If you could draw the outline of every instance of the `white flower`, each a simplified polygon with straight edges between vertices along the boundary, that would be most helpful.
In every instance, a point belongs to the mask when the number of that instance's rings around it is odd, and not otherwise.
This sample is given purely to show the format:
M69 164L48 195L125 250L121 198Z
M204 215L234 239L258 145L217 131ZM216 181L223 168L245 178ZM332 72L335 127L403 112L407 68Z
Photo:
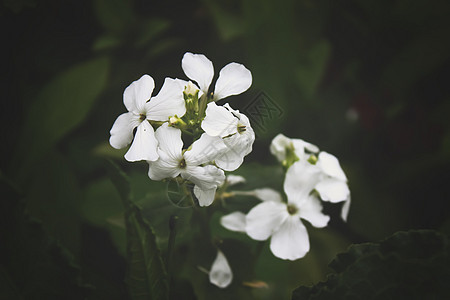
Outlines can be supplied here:
M214 91L214 100L216 101L232 95L236 95L244 92L251 86L252 80L251 72L241 64L232 62L222 68L216 83ZM212 63L204 54L195 54L188 52L184 54L182 61L182 67L187 77L194 81L195 80L203 93L208 93L209 87L214 76L214 68Z
M306 150L311 153L315 153L319 152L319 148L312 144L300 139L292 139L287 137L282 134L278 134L272 141L270 146L270 150L272 154L276 156L279 161L282 162L286 160L289 151L293 151L297 158L301 160L301 159L308 158L307 155Z
M220 222L222 226L229 230L239 232L246 232L246 215L241 212L237 211L221 217ZM280 193L270 188L262 188L249 191L236 191L232 192L236 195L252 196L257 198L262 201L267 201L282 202L282 197ZM228 180L229 175L226 179Z
M217 106L214 102L207 104L206 115L201 125L202 128L208 135L220 137L228 148L228 150L215 159L215 163L221 168L227 171L235 171L243 162L244 157L252 151L252 146L255 139L255 135L248 118L237 110L233 110L228 103L223 106Z
M316 165L314 165L305 160L301 160L294 163L287 171L284 183L284 190L286 194L289 201L298 203L303 201L308 198L311 193L319 182L322 176L321 169Z
M126 88L123 95L123 102L128 111L122 114L117 118L112 127L110 133L111 134L110 141L111 146L117 149L123 148L132 142L132 145L124 157L129 161L137 161L141 160L154 161L158 159L157 147L158 143L155 138L154 129L147 120L160 121L167 121L170 116L174 115L183 116L186 110L183 97L184 81L176 79L166 78L163 86L157 96L150 98L154 88L154 80L148 75L143 75L139 80L135 81ZM133 140L133 131L137 127L136 135Z
M211 283L221 288L225 288L231 284L233 278L233 274L231 269L226 258L222 252L219 249L217 255L212 265L211 269L209 273L209 279Z
M346 201L342 209L341 216L345 221L348 214L350 202L350 191L347 183L347 179L336 157L326 152L319 152L317 163L314 165L305 160L301 160L294 163L287 171L284 185L284 189L290 201L301 201L309 195L314 190L318 192L323 201L335 203Z
M309 195L300 202L288 201L288 203L282 202L282 197L277 191L268 188L251 191L247 194L252 194L264 201L251 209L247 215L240 212L234 212L221 218L221 225L232 231L245 232L252 238L256 240L265 240L271 237L270 248L274 255L282 259L295 260L304 256L309 250L309 238L305 227L300 219L308 220L315 227L319 228L324 227L328 224L329 217L321 213L322 207L320 202L316 197Z
M291 139L279 133L272 141L270 148L272 154L276 156L278 160L287 166L288 168L284 185L284 189L289 199L297 200L305 197L314 190L318 192L322 200L334 203L345 201L341 213L342 219L347 220L350 203L350 191L348 187L347 178L336 157L328 153L323 151L319 153L318 147L300 139ZM313 163L309 162L310 158L314 158ZM314 153L315 155L311 157L309 153Z
M157 129L155 134L159 144L158 150L159 158L156 162L149 162L149 177L153 180L161 180L167 178L173 178L179 175L195 184L194 189L194 193L198 199L200 206L208 206L213 202L216 189L224 182L225 178L224 172L218 168L212 165L200 166L211 161L225 148L220 138L214 137L204 134L196 141L192 145L188 150L183 153L183 142L181 138L181 130L171 127L165 123Z

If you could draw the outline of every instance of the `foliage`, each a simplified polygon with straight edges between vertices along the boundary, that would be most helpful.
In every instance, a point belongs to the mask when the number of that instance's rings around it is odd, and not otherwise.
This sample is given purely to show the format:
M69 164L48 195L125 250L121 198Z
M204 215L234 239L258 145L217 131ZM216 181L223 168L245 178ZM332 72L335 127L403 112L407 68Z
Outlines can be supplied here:
M159 250L157 247L154 233L147 220L143 218L141 211L131 200L131 193L129 180L124 173L119 170L115 165L110 167L112 180L118 190L123 202L125 209L125 219L127 242L127 251L128 267L126 280L130 294L132 299L168 299L168 281L167 276Z
M331 262L330 266L336 273L328 275L327 281L319 283L311 287L300 287L293 292L292 299L419 299L447 299L450 295L447 286L450 279L450 252L448 236L429 230L400 232L378 243L365 243L351 246L347 252L340 254Z

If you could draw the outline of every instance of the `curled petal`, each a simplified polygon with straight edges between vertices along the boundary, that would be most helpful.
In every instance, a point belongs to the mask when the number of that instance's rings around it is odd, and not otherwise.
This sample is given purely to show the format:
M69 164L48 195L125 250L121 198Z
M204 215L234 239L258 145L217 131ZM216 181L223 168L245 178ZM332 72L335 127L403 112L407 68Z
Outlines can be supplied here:
M305 150L309 151L307 152L315 153L319 152L319 148L316 146L310 143L300 139L292 139L292 143L293 143L296 155L301 159L305 159L307 158Z
M214 75L214 70L212 62L203 54L195 54L188 52L184 54L182 61L182 68L187 77L192 80L196 81L202 91L206 93L208 92L209 85L210 85Z
M252 147L255 137L253 129L249 126L247 126L245 131L241 133L237 133L232 136L223 138L223 140L229 151L226 151L220 156L215 160L216 164L221 168L227 171L233 171L237 169L243 163L244 157L252 151ZM240 116L245 117L244 114Z
M323 201L328 201L334 203L345 201L349 197L350 191L346 182L338 179L332 178L325 178L318 183L315 188L320 195Z
M231 269L226 258L223 253L219 249L217 256L212 265L209 275L209 279L211 283L221 288L226 288L232 282L233 274Z
M320 149L318 147L312 144L300 139L292 139L287 137L282 134L278 134L272 141L270 146L270 150L272 154L276 156L279 161L281 162L286 159L286 149L292 147L296 155L300 160L307 159L305 154L305 150L313 153L317 153Z
M321 168L323 172L329 176L345 181L347 180L346 176L341 167L337 158L334 156L326 152L322 152L320 153L319 153L317 165Z
M286 220L280 227L272 236L270 244L270 248L273 254L277 257L283 259L291 260L295 260L304 257L310 248L308 235L307 231L305 227L301 222L298 216L289 216Z
M145 104L150 98L154 88L154 82L153 78L148 75L143 75L140 79L135 81L128 86L125 90L123 96L123 100L126 107L128 111L133 112L137 114L141 114L146 112L145 109Z
M110 131L111 136L109 141L112 147L116 149L120 149L124 148L129 144L130 144L133 139L133 132L134 128L138 126L140 123L139 117L132 113L128 112L129 113L124 113L119 116L115 121Z
M216 136L225 137L237 133L238 120L230 111L225 108L221 106L217 106L213 101L207 105L206 111L206 115L201 125L202 129L210 136Z
M251 73L244 65L236 63L230 63L220 70L218 79L215 86L214 94L214 98L216 101L227 97L232 95L236 95L240 94L244 92L251 86L252 82L252 77Z
M131 162L143 160L149 161L153 161L157 160L159 156L157 152L158 141L156 140L155 135L153 128L148 121L143 121L137 128L136 134L132 144L128 151L125 155L125 159Z
M166 78L164 84L161 89L157 96L153 97L150 101L146 103L147 117L148 119L156 121L167 121L171 115L172 116L176 115L181 118L186 112L185 102L183 94L184 89L188 82L178 79Z
M213 188L206 190L201 189L199 186L195 185L193 190L195 195L197 198L200 206L202 207L211 205L213 202L215 197L215 193L217 188Z
M291 144L292 146L292 140L284 135L280 133L273 139L270 145L270 150L273 155L281 162L286 159L286 148L288 148Z
M267 201L259 204L250 210L246 217L246 233L252 238L256 240L265 240L271 236L273 232L277 230L280 226L289 216L286 205L282 203L270 201Z
M220 222L222 226L231 231L244 232L245 232L246 224L246 215L241 212L237 211L230 214L221 217Z
M322 206L320 202L316 197L310 196L307 201L305 201L299 209L299 214L300 218L304 219L311 223L314 227L319 228L323 228L329 223L330 217L322 213Z

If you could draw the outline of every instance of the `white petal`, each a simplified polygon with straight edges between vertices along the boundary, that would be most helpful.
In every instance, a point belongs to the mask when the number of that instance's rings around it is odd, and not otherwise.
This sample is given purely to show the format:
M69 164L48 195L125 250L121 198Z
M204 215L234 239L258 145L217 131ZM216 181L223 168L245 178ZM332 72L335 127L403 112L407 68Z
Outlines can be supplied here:
M252 83L252 77L251 73L244 65L236 63L230 63L220 70L218 79L215 86L214 94L214 98L216 101L227 97L233 95L237 95L242 93L250 87Z
M282 223L288 218L289 214L286 205L282 203L270 201L267 201L259 204L250 210L246 217L246 233L252 238L256 240L265 240L271 236L273 232L277 230Z
M125 159L131 162L143 160L149 161L153 161L157 160L159 156L157 152L158 141L156 140L154 130L152 126L147 121L143 121L137 128L136 134L132 144L128 151L125 155Z
M320 202L316 197L310 196L307 201L305 201L299 209L299 214L300 218L304 219L311 223L314 227L321 228L326 227L330 219L330 217L322 213L322 206Z
M292 139L287 137L282 134L278 134L272 141L270 147L271 153L276 156L279 161L281 162L286 159L286 152L287 148L293 148L297 157L301 160L307 158L305 154L305 150L313 153L317 153L320 149L318 147L312 144L300 139Z
M315 188L320 195L322 200L331 202L335 203L347 200L350 193L348 186L346 182L338 179L332 178L325 178L318 183Z
M253 190L255 197L263 201L272 201L281 203L282 201L282 195L277 191L273 189L269 188L260 188L262 189L257 189Z
M308 235L307 231L305 227L301 222L298 216L290 216L272 236L270 244L270 248L273 254L277 257L283 259L291 260L295 260L304 257L310 248Z
M304 160L300 160L293 164L288 170L286 174L284 185L284 190L288 198L288 202L293 203L300 206L302 202L306 200L311 192L314 188L319 180L321 175L320 170L316 165L313 165L308 162Z
M195 54L188 52L184 54L182 61L182 68L187 77L192 80L196 81L202 91L206 93L208 92L208 89L214 75L214 70L212 62L203 54Z
M292 139L292 143L294 147L296 155L301 159L308 159L309 155L307 155L306 150L309 152L315 153L319 152L319 148L316 146L303 140L299 139Z
M346 176L339 163L338 159L334 156L326 152L322 152L320 153L319 153L317 165L322 169L324 173L332 177L338 178L339 179L345 181L347 180Z
M228 110L221 106L217 106L214 101L207 105L206 111L206 115L201 125L202 128L208 135L224 137L237 132L238 119Z
M124 148L129 144L130 144L133 138L133 132L134 128L140 124L139 116L129 112L128 113L124 113L119 116L115 121L110 131L111 136L109 141L112 147L116 149L120 149Z
M227 171L233 171L237 169L243 162L245 156L249 154L252 150L252 146L255 139L255 136L252 128L248 126L246 131L242 133L237 133L234 135L229 137L225 137L223 140L228 149L224 154L218 157L215 161L218 166L223 169ZM243 117L245 116L241 115Z
M242 147L228 148L226 149L229 151L224 152L222 155L218 156L215 160L216 165L222 169L226 171L233 171L240 167L240 166L243 162L245 154L245 148L244 150L241 144L240 146Z
M182 153L183 142L181 138L181 130L171 127L170 128L166 122L157 129L155 135L159 143L159 147L161 151L166 153L170 160L175 161L179 163L182 158L181 152Z
M135 81L128 86L125 90L123 96L124 103L129 112L133 112L137 114L145 113L145 104L150 98L154 88L154 82L153 78L148 75L143 75L140 79Z
M191 181L201 189L205 190L209 190L215 188L219 186L224 182L225 178L224 172L216 167L211 165L208 165L203 167L197 166L188 166L183 170L181 172L181 176L185 179Z
M240 183L245 183L246 181L246 180L243 176L235 175L229 175L226 177L226 181L229 187L230 186L236 185Z
M215 136L211 136L205 133L201 137L192 144L191 149L185 152L184 155L187 164L192 165L198 165L206 163L214 160L225 151L228 149L220 137Z
M232 282L233 276L232 271L224 254L219 250L217 256L212 265L211 270L209 274L209 279L211 283L221 288L225 288Z
M345 221L347 221L347 219L350 207L351 199L350 194L348 198L345 202L341 210L341 218Z
M193 190L195 195L197 198L200 206L202 207L211 205L213 202L215 197L215 193L217 188L214 188L206 190L201 189L199 186L195 185Z
M176 115L181 118L186 112L185 102L183 94L184 89L189 82L178 79L166 78L164 84L161 89L157 96L153 97L150 101L146 103L147 117L148 119L156 121L167 121L170 116Z
M163 179L170 178L174 178L180 174L180 170L178 166L179 162L171 159L165 152L159 151L160 156L158 160L154 162L149 162L149 170L148 175L152 180L159 181Z
M246 230L246 215L241 212L237 211L230 214L221 217L220 222L222 226L231 231L241 232L245 232Z
M273 139L270 146L270 150L273 155L281 162L286 159L286 148L290 147L292 145L293 147L292 141L291 139L280 133Z

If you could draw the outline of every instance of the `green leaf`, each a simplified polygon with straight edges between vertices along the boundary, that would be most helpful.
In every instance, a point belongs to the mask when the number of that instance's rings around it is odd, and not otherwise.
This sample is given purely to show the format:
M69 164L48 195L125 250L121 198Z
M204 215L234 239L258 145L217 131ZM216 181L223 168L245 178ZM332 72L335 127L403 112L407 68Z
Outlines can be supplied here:
M167 274L158 248L156 242L156 237L149 223L143 217L140 208L133 203L129 179L112 161L108 167L111 178L119 193L126 209L125 216L125 221L127 236L127 254L128 268L126 281L132 299L155 299L153 300L168 299L169 294Z
M93 51L101 51L118 47L121 43L121 40L117 37L113 35L104 35L97 38L92 47Z
M418 230L406 232L399 232L379 243L370 243L354 245L345 253L339 255L330 265L337 273L328 276L328 280L311 287L300 287L293 292L292 300L314 299L318 300L327 299L449 299L450 293L448 286L450 279L450 246L448 236L435 231L427 230Z
M87 116L93 106L95 101L106 86L110 63L107 58L98 58L75 66L57 76L43 88L33 101L27 108L25 120L15 161L12 166L23 166L15 171L21 175L29 171L30 165L40 158L62 138L81 123Z

